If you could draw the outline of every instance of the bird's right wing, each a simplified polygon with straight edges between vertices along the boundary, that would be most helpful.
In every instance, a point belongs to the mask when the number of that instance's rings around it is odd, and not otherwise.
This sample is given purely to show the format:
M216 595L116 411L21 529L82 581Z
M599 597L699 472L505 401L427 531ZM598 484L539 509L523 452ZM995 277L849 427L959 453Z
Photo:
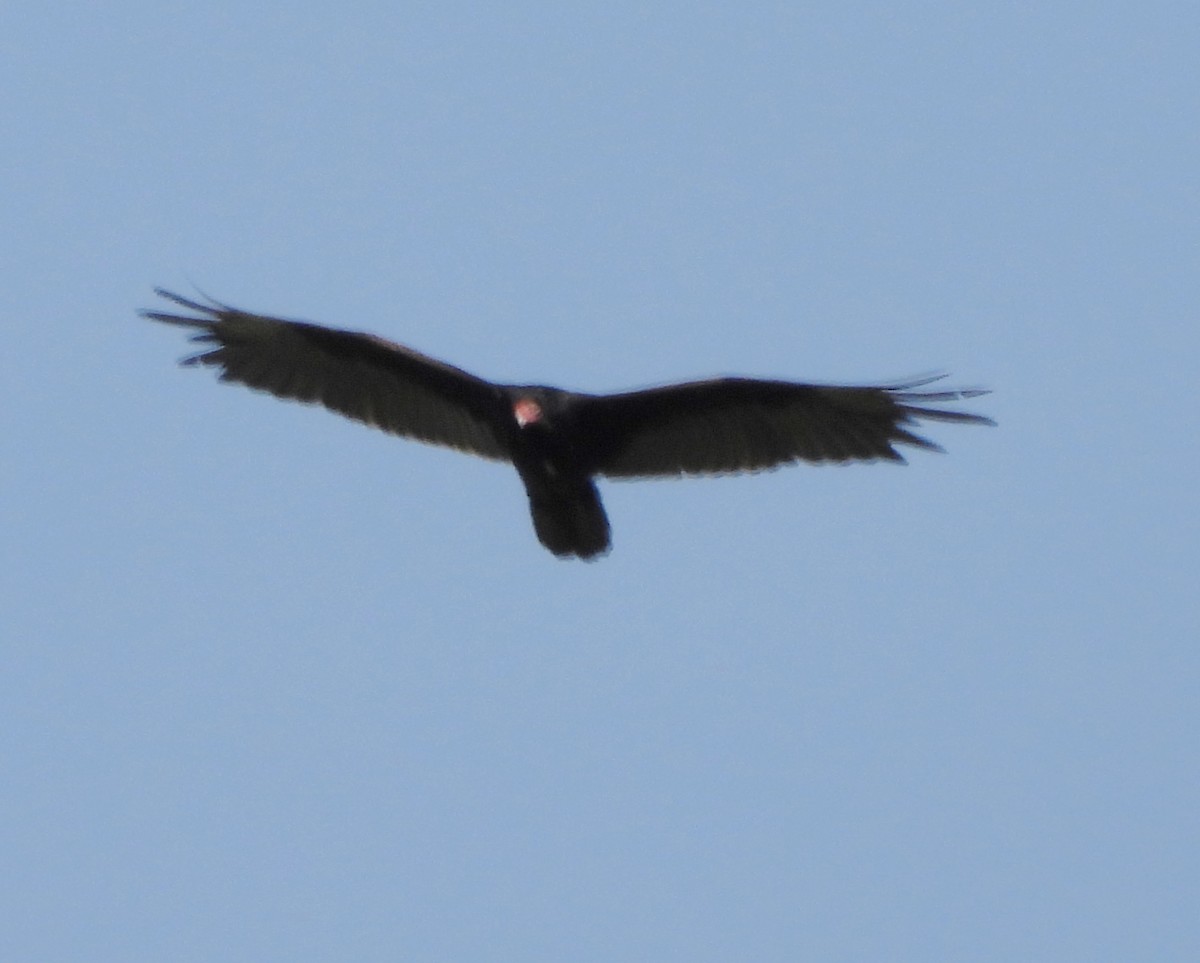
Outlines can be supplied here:
M587 467L593 473L619 478L731 473L764 470L794 461L829 462L885 460L904 461L894 445L903 444L940 451L939 446L908 429L922 419L964 423L993 424L983 416L929 406L987 393L980 390L917 391L935 378L885 386L831 386L738 378L720 378L606 396L582 396L575 414L577 431L588 454Z
M221 380L244 384L285 399L318 404L353 419L394 434L495 459L507 459L509 447L499 427L507 410L501 391L487 381L401 345L372 335L247 313L216 302L199 303L158 288L156 293L195 315L146 310L141 313L146 318L200 330L192 340L214 346L184 360L182 364L218 367Z

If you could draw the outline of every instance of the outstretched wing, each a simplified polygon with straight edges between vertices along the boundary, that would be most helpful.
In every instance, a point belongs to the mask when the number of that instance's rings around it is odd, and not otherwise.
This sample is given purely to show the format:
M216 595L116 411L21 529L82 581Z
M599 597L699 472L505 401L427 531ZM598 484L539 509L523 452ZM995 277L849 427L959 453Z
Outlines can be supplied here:
M501 392L489 382L406 347L375 336L243 312L217 302L200 303L158 288L156 293L195 315L146 310L140 313L149 319L200 330L191 340L212 346L180 363L219 367L221 380L239 383L287 399L320 404L334 411L387 432L496 459L508 458L508 447L498 428L506 408Z
M585 396L574 413L591 472L615 478L760 471L795 461L824 462L904 460L894 445L905 444L936 451L941 447L909 430L921 419L978 424L994 424L986 417L932 406L987 394L978 389L930 391L920 390L938 377L885 386L827 386L736 378L721 378L606 396Z

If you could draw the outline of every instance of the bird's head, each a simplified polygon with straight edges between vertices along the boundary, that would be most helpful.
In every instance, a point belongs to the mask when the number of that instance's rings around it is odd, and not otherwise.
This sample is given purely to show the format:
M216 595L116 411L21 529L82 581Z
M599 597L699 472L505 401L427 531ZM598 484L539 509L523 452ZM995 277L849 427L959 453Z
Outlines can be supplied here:
M508 396L513 420L522 433L553 433L563 429L570 420L571 393L543 386L529 385L509 390Z
M542 406L537 399L528 395L521 395L514 400L512 406L513 415L519 427L523 429L531 425L540 423L544 417L544 412Z

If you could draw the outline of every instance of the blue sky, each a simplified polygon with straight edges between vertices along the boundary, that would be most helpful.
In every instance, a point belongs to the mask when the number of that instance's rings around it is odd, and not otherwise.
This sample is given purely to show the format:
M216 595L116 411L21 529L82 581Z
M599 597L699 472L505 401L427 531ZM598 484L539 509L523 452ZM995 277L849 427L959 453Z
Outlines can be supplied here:
M1200 957L1196 451L1200 212L1200 11L1192 4L421 4L117 3L101 7L12 5L0 12L3 397L1 466L0 957L17 960L930 960L1188 960ZM203 291L243 307L378 332L492 378L604 391L721 373L869 382L943 369L996 392L972 404L1000 427L929 426L949 454L912 453L909 466L802 467L745 479L603 485L616 548L597 565L558 562L536 544L515 472L215 383L210 373L176 369L181 333L137 320L155 285Z

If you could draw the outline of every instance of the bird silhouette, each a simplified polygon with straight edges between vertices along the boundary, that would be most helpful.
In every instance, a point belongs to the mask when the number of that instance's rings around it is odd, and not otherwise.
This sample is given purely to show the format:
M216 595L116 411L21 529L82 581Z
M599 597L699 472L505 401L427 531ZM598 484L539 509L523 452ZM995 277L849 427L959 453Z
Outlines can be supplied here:
M212 300L204 304L158 288L156 293L187 313L145 309L144 318L198 330L192 340L206 347L180 363L218 368L221 378L286 399L315 404L393 434L513 464L525 486L537 537L555 556L594 560L611 548L610 527L594 478L625 479L756 472L795 462L904 461L896 444L941 452L941 447L909 430L922 420L991 426L991 418L936 406L987 394L983 389L928 390L943 375L876 386L813 384L726 376L614 394L589 394L540 385L497 384L378 336L246 312Z

